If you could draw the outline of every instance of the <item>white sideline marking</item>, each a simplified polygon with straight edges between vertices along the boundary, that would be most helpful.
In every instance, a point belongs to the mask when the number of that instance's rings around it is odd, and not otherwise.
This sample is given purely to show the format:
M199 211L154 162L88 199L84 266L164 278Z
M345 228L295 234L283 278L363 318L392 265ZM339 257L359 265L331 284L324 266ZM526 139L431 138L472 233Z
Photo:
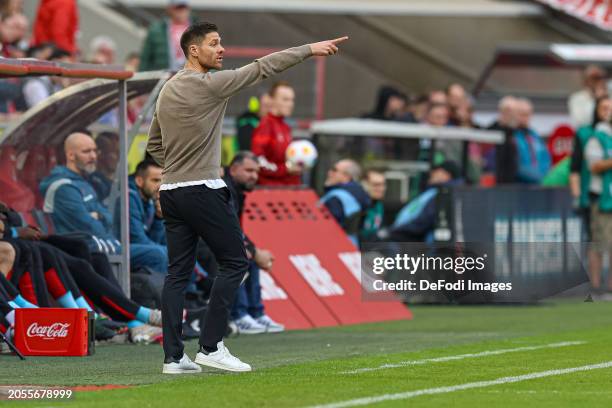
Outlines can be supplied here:
M568 341L564 342L552 343L543 345L519 347L507 349L491 350L475 353L470 353L457 355L406 361L390 364L386 364L376 367L371 367L361 368L353 370L341 372L341 374L353 374L378 370L423 364L435 362L442 362L458 360L469 358L476 358L504 354L513 352L530 351L541 349L564 347L569 346L585 344L585 341Z
M423 395L430 395L447 393L469 389L487 387L491 386L518 382L552 376L567 374L582 371L587 371L612 367L612 361L602 363L562 369L557 369L526 374L517 376L503 377L494 380L474 382L449 386L425 389L392 394L386 394L343 401L328 404L313 406L310 408L340 408L366 405L386 401L407 399Z

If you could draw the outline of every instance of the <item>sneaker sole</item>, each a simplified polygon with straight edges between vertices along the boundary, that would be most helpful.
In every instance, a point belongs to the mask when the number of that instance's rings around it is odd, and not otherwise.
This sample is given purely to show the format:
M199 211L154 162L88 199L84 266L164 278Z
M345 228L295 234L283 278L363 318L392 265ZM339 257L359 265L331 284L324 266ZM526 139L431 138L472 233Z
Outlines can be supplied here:
M195 363L206 366L223 370L234 372L248 372L252 371L252 368L244 369L239 369L233 368L226 366L224 366L215 362L211 361L202 360L197 357L194 361Z
M266 329L257 329L247 330L243 330L239 328L239 330L238 328L240 334L251 335L257 334L261 334L266 332Z
M171 369L163 368L162 373L163 374L188 374L201 373L201 370L193 370L175 369Z
M268 328L267 331L269 333L278 333L283 332L286 330L283 328Z

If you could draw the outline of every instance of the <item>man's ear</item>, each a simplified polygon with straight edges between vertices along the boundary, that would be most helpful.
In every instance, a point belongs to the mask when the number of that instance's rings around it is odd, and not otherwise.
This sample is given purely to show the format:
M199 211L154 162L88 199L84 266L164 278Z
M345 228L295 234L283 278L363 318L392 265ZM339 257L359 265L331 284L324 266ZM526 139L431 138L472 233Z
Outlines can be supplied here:
M189 46L189 52L191 56L197 58L198 54L197 46L194 44L193 44Z
M142 176L135 176L135 178L134 179L137 186L137 187L142 188L144 184L144 180Z

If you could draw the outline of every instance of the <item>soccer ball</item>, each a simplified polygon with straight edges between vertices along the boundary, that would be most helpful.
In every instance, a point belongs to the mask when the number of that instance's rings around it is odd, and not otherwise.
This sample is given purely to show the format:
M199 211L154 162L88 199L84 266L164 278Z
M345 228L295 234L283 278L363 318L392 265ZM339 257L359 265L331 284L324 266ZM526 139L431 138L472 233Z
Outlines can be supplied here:
M300 165L306 168L310 168L314 166L318 157L318 152L315 146L309 140L297 140L290 143L286 150L286 159L288 163L295 166Z

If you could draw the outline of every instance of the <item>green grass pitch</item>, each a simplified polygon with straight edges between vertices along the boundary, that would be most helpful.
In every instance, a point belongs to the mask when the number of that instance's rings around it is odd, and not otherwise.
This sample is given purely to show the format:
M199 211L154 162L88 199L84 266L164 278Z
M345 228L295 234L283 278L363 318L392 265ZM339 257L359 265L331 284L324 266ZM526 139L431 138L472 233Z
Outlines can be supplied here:
M161 376L162 350L158 345L144 346L127 345L99 346L94 356L83 358L29 358L24 363L9 355L0 355L0 385L32 384L41 385L133 385L129 388L99 391L77 391L70 401L49 400L21 402L0 401L0 405L52 407L60 406L99 407L303 407L341 403L336 406L355 406L359 403L372 403L376 406L444 407L612 407L612 303L596 302L560 301L533 306L413 306L414 320L371 324L253 336L241 336L225 341L232 352L253 365L252 373L229 374L205 368L202 374L183 376ZM554 371L601 364L611 363L603 368L563 371ZM189 342L185 348L192 358L196 350L196 342ZM539 378L523 377L534 373L546 373Z

